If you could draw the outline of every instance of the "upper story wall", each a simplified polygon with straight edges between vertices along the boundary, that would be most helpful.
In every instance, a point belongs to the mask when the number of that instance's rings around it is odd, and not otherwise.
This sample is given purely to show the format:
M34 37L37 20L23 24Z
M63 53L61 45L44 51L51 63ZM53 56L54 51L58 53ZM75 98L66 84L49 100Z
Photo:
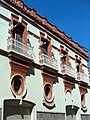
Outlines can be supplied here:
M9 16L11 12L7 9L0 5L0 14L1 12L0 17L0 49L8 50L7 49L7 43L8 35L8 31L9 23L7 21L9 18Z
M21 3L15 3L15 1L14 0L10 3L12 3L12 6L10 5L9 4L10 1L8 0L7 3L4 0L5 4L6 5L2 4L0 7L0 11L3 11L1 15L0 22L1 26L0 29L1 39L0 44L0 48L6 51L7 51L8 42L7 44L8 39L12 38L13 37L12 30L13 24L16 28L18 24L20 19L22 19L20 24L22 24L23 25L25 30L24 30L23 34L24 34L23 40L23 44L27 45L29 40L29 44L32 49L32 55L35 63L39 65L40 65L40 55L41 51L40 44L42 37L41 39L41 34L43 34L46 39L49 39L49 42L51 46L48 51L49 51L49 55L50 57L54 57L57 60L58 72L61 73L61 66L62 62L61 60L62 54L62 50L63 48L63 52L67 52L68 56L67 64L69 65L76 70L76 66L77 58L79 59L82 65L83 72L88 76L88 56L87 52L76 43L70 38L68 37L63 33L59 31L58 30L55 26L51 25L48 21L37 14L35 10L31 9L28 8L22 3L22 7L26 8L28 9L24 9L24 11L23 10L21 14L19 10L18 12L18 9L23 9L18 5ZM46 22L47 26L47 28L45 25L43 26L44 23L40 22L42 21ZM28 12L26 11L29 11L26 16L24 12ZM35 15L37 19L35 20ZM50 28L53 26L53 29ZM8 7L9 9L5 8ZM31 14L29 13L30 11L31 13ZM17 23L14 22L16 21ZM16 9L15 7L16 5ZM29 18L28 16L29 14ZM57 32L57 36L56 34ZM56 33L53 33L54 32Z

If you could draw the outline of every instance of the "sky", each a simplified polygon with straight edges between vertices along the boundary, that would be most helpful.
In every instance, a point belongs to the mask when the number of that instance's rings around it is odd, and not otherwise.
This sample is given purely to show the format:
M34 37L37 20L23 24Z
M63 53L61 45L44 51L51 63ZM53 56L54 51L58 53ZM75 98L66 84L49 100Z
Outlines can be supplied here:
M43 17L46 17L50 23L55 24L60 31L64 31L65 33L68 37L72 37L72 39L76 42L77 42L82 46L83 46L88 49L89 55L90 58L90 0L24 0L24 3L30 7L30 8L34 8L37 12L39 14Z

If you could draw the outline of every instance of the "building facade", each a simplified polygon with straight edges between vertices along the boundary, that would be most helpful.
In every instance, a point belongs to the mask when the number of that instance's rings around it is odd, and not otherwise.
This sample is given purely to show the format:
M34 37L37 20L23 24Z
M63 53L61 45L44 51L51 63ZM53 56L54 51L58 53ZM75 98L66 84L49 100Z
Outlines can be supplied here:
M17 120L21 119L28 120L86 120L90 120L90 91L88 59L88 52L82 48L79 44L72 40L72 38L65 35L65 33L60 31L56 26L49 23L47 19L40 16L35 10L30 8L21 0L0 0L0 80L1 78L0 87L0 120Z

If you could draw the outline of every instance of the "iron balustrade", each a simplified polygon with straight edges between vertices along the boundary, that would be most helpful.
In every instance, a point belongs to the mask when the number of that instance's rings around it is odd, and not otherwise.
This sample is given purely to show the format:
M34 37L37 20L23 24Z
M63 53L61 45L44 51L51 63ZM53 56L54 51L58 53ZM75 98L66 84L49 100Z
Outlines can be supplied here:
M63 75L67 75L72 77L75 78L75 69L65 64L62 64L61 67L61 72Z
M86 74L79 72L76 73L77 79L78 81L82 81L86 83L88 83L88 78Z
M32 47L29 46L24 44L21 42L13 38L11 38L7 40L7 49L9 52L12 51L18 54L22 55L31 59L33 59L32 54L33 54L33 50Z
M41 65L45 65L57 70L58 70L58 61L56 59L52 58L47 55L42 53L40 56L40 61Z

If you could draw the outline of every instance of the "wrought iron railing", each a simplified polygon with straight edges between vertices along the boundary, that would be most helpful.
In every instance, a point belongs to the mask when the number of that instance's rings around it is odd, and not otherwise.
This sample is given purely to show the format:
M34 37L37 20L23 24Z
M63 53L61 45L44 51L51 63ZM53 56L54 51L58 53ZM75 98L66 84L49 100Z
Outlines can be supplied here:
M61 72L63 75L67 75L75 78L75 69L65 64L62 64L61 67Z
M45 65L57 70L58 70L58 61L56 59L52 58L47 55L42 53L40 56L40 61L41 65Z
M33 53L32 47L29 46L24 44L21 42L20 42L17 40L13 38L11 38L7 40L7 49L8 51L12 51L16 53L27 57L31 59L33 59L32 54L33 54L32 51Z
M78 81L82 81L86 83L88 83L88 78L86 74L79 72L76 73L77 79Z

